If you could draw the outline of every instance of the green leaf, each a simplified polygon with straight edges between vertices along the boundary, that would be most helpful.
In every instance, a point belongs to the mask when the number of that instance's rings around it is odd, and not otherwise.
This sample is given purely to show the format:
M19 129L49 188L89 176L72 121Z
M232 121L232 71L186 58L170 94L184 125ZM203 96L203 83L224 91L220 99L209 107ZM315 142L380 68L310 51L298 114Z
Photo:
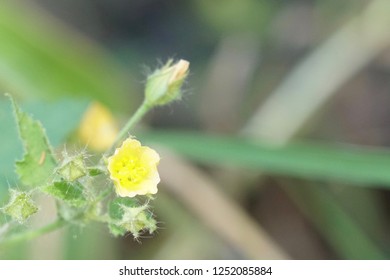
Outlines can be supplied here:
M111 221L108 225L110 232L116 237L120 236L124 236L128 231L126 227L122 225L122 221L124 214L124 207L137 207L137 204L134 199L118 197L113 200L109 205L109 216L111 220Z
M88 104L85 100L67 99L63 99L53 102L46 102L40 101L24 102L21 106L22 110L34 116L35 119L39 119L46 131L51 144L56 147L65 141L71 132L75 131ZM22 148L18 140L18 134L14 119L13 112L8 99L0 98L0 130L5 137L0 137L0 187L7 186L7 182L16 182L16 178L14 163L15 158L21 157L23 153Z
M109 223L108 227L110 232L116 237L123 236L129 231L124 227L122 226L119 226L113 223Z
M24 192L20 192L12 189L10 189L11 195L10 202L2 209L4 213L10 216L14 219L20 223L22 223L38 211L38 208L33 201L28 193Z
M346 182L364 186L381 186L390 187L390 151L385 149L350 146L322 145L311 143L290 144L280 148L276 148L269 145L255 143L248 140L236 137L206 135L201 133L187 132L159 131L155 132L149 132L139 136L141 140L161 144L191 159L202 163L234 166L276 174L287 175L305 178Z
M91 101L72 98L62 98L54 101L33 100L24 102L21 105L24 111L28 112L41 122L46 131L51 144L56 147L64 143L64 142L69 136L78 127L83 116Z
M107 171L102 168L102 167L97 166L95 167L91 167L87 168L88 174L89 175L93 177L96 176L103 174Z
M39 186L45 183L48 178L52 175L56 165L56 161L52 154L51 148L42 125L27 114L23 112L11 97L12 105L13 103L15 117L18 127L20 137L23 143L25 153L23 159L16 162L16 171L20 178L23 184L33 187Z
M124 197L118 197L116 198L110 202L109 207L109 214L110 218L114 220L120 221L122 220L125 213L124 209L127 208L138 208L139 206L137 202L133 199Z
M83 190L83 186L78 182L57 181L49 185L43 187L42 191L48 194L53 196L58 199L63 201L68 204L75 207L82 207L86 205L87 199L84 194Z
M6 137L0 137L0 190L7 191L8 193L7 181L12 183L17 181L17 174L15 174L15 168L14 164L15 158L22 156L22 146L19 142L17 129L14 118L13 114L13 110L9 103L9 99L0 99L3 102L0 102L0 132Z

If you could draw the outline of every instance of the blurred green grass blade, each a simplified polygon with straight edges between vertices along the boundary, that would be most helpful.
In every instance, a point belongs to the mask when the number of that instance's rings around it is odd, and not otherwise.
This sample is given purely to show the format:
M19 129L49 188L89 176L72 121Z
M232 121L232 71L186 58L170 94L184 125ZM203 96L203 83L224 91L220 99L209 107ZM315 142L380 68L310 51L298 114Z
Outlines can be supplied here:
M379 186L390 187L390 154L388 150L382 150L348 146L344 147L338 146L322 145L311 143L291 144L281 148L276 148L251 142L247 140L233 137L214 136L193 132L158 131L142 134L140 138L150 142L159 143L173 149L181 154L199 162L211 164L225 165L231 165L258 170L269 173L287 175L305 178L352 183L370 187Z
M340 205L340 203L328 188L308 186L289 186L284 189L301 210L312 222L315 225L332 247L335 252L337 252L342 259L387 259L388 257L368 236L354 220Z
M377 243L387 247L387 228L388 220L386 208L387 207L383 200L383 196L384 194L382 190L367 188L355 188L351 186L334 186L329 189L337 200L338 204L342 205L346 212L350 214L359 226L364 229L368 236L377 241Z
M90 41L72 31L44 12L38 9L31 3L22 1L2 1L0 13L0 92L7 91L22 97L34 97L54 98L60 96L87 96L100 100L108 105L120 107L123 96L131 91L128 80L123 71L107 54Z

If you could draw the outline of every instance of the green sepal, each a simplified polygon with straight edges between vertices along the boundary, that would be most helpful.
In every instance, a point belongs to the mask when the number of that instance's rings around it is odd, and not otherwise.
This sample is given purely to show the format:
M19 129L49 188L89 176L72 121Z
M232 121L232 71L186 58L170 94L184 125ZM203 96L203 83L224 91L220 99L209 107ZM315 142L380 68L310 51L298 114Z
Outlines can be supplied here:
M85 206L88 201L84 194L83 190L83 186L77 181L73 182L63 180L61 181L56 181L42 188L42 191L47 194L51 195L60 200L63 201L69 205L79 208Z
M27 219L38 211L38 208L27 192L22 192L11 189L10 192L11 197L9 203L2 209L4 213L12 217L12 218L20 223L22 223L27 220Z
M66 181L74 181L78 179L87 175L87 169L85 165L84 158L84 154L80 154L73 157L69 157L65 158L61 164L61 166L56 170L58 174L62 176Z
M45 131L40 122L35 120L30 116L22 111L10 95L9 96L13 105L15 118L18 128L20 137L23 143L25 153L23 159L16 162L16 172L19 176L22 183L29 186L36 187L44 184L49 177L52 176L54 169L56 166L56 161L54 157L48 140Z
M131 232L135 238L139 237L141 232L146 231L153 233L157 229L156 222L151 214L148 210L148 204L140 205L133 199L129 198L116 198L110 203L109 208L109 215L110 219L109 228L111 233L115 236L122 236L128 232Z

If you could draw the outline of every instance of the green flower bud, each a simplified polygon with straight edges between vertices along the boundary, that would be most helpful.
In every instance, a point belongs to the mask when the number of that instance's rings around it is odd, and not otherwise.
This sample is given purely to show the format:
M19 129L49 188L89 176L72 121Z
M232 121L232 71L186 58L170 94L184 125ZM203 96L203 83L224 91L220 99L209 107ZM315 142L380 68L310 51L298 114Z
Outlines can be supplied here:
M4 213L12 217L12 218L20 223L22 223L38 211L38 208L33 201L28 193L24 192L21 192L14 190L11 189L11 198L9 203L2 209Z
M181 88L183 84L186 77L188 76L189 62L185 60L180 60L176 63L172 65L173 60L169 60L161 69L158 69L148 77L146 85L145 94L145 100L149 106L161 106L169 103L181 97Z
M141 233L146 231L152 234L157 228L156 222L151 214L148 210L148 204L139 205L135 201L126 197L127 198L117 198L113 201L111 203L109 207L109 212L110 222L109 226L111 233L117 236L122 236L128 232L132 233L135 238L139 237Z
M123 207L124 214L123 217L123 221L121 225L123 227L128 231L132 233L135 238L139 238L141 231L147 231L151 234L157 229L156 222L153 218L151 214L147 210L147 205L145 205L135 208Z
M86 167L84 161L84 154L80 154L73 157L65 157L65 158L61 165L57 170L58 173L67 181L74 181L86 175L87 173Z

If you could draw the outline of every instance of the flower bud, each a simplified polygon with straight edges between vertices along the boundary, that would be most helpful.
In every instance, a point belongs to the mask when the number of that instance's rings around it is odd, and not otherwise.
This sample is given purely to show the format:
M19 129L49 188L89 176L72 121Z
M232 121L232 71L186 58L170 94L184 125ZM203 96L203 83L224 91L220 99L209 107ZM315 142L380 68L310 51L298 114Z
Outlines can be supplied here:
M87 174L87 169L84 162L84 156L83 154L79 154L77 155L72 157L66 156L60 167L56 171L66 180L71 182L83 177Z
M109 217L110 219L109 228L111 232L114 236L123 236L128 232L132 233L135 238L138 238L142 232L146 232L153 233L157 228L156 222L148 208L148 204L140 205L134 200L127 198L120 197L115 199L110 203L109 208Z
M38 207L37 207L29 194L25 192L16 191L11 189L11 195L10 202L1 210L6 214L10 216L15 220L20 223L22 223L38 211Z
M188 76L189 62L185 60L180 60L176 63L172 65L172 60L170 60L160 69L158 69L148 77L146 85L145 94L145 99L148 105L153 106L159 106L167 104L181 97L181 88L185 79Z

